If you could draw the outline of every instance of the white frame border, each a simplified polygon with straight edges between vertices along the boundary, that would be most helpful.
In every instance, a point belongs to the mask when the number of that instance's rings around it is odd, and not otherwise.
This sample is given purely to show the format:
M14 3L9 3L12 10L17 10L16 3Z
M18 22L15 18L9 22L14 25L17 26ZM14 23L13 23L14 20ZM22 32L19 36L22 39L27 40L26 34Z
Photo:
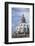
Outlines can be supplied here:
M9 42L20 42L20 41L23 41L24 42L24 41L32 41L33 39L32 39L33 37L32 37L33 35L32 35L33 33L32 17L33 17L33 13L32 12L34 11L32 9L34 9L32 8L32 5L18 5L18 4L8 4L8 10L10 11L8 13L10 13L8 15L9 16L9 19L8 20L9 22L8 22L9 23L8 26L9 28L8 28L8 40ZM31 22L30 22L30 30L32 30L30 31L30 38L17 38L17 39L16 38L14 39L14 38L11 38L11 35L13 35L11 34L12 32L11 32L11 9L12 7L23 7L23 8L30 8L30 16L31 16ZM15 6L15 5L17 5ZM16 39L16 40L15 39ZM19 39L19 40L18 40ZM21 40L22 39L22 40Z

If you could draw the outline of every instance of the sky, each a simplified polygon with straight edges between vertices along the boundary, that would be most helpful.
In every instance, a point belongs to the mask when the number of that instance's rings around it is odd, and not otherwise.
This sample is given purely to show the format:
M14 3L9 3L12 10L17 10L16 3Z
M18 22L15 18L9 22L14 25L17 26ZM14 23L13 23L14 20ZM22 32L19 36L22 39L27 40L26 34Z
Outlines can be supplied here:
M30 19L29 14L30 11L29 8L12 8L12 31L15 32L16 30L16 28L19 24L21 20L20 19L23 14L26 19L26 22L29 23L29 17Z

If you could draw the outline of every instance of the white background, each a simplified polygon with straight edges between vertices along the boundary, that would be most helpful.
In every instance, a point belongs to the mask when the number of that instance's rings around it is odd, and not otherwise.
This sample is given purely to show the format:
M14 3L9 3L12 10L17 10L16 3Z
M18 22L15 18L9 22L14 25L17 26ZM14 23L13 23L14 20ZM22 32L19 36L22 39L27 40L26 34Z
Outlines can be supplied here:
M4 20L5 20L4 17L6 16L4 15L5 13L4 13L5 11L4 11L4 3L5 1L15 1L15 2L18 1L18 2L27 2L28 3L29 2L29 3L35 3L35 0L0 0L0 46L35 46L35 42L34 43L11 44L11 45L9 44L9 45L6 45L4 44L4 30L5 30L5 27L4 27ZM35 35L35 32L34 32L34 35ZM35 19L35 16L34 16ZM35 22L34 23L35 23ZM35 25L35 24L34 24ZM34 38L35 38L35 37Z

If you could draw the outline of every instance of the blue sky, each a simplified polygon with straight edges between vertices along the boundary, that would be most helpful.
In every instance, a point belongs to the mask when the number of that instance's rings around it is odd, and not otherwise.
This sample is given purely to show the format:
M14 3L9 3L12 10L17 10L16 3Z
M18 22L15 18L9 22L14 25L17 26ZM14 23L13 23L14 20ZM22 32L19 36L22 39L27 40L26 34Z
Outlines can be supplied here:
M26 19L27 24L29 21L29 12L30 12L29 8L12 8L12 29L13 27L12 31L15 32L16 30L16 26L20 23L19 20L20 22L19 18L24 14L24 15ZM18 22L19 22L19 23L18 24Z

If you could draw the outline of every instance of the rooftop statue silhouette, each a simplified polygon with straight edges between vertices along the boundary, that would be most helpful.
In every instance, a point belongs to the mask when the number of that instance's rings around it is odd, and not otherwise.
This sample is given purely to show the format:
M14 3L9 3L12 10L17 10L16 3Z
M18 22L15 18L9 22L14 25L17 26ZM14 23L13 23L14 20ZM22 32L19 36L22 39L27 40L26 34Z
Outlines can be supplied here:
M21 19L21 23L26 23L26 18L25 20L24 14Z

